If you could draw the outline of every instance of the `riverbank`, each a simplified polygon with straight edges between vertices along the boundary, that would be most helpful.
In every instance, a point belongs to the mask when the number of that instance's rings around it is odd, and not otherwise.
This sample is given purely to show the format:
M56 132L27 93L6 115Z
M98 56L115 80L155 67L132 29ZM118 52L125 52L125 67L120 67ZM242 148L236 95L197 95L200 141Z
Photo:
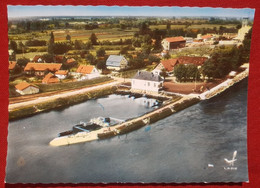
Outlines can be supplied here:
M247 77L248 77L249 71L249 64L245 64L240 67L245 68L245 70L237 74L232 78L228 79L220 84L209 90L199 95L199 97L203 100L209 99L221 93L229 88L235 84L241 81Z
M54 109L61 108L79 103L80 103L87 100L102 97L111 94L115 92L117 88L114 86L108 86L101 89L97 89L85 92L79 93L75 95L71 95L62 97L55 97L52 99L48 99L47 97L47 100L43 102L32 104L27 105L16 108L13 109L9 111L9 120L14 120L34 115L43 112L48 111Z

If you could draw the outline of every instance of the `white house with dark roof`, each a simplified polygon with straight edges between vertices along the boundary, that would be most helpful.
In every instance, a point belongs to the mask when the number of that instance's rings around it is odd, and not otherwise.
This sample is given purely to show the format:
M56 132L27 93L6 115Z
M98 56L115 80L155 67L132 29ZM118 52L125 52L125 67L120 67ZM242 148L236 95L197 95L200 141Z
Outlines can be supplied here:
M135 76L131 79L131 90L137 90L147 92L159 92L163 85L163 78L162 78L158 75L153 73L153 72L142 71L138 71Z
M128 66L128 62L125 58L124 56L118 55L110 55L106 61L106 65L108 69L119 70L124 69Z

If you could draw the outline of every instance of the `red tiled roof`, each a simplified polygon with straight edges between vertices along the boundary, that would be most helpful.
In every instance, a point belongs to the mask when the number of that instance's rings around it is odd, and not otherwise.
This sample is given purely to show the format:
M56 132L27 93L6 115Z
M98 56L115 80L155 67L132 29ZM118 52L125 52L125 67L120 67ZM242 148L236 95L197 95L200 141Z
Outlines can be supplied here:
M177 37L173 37L167 38L164 39L167 40L169 42L176 42L187 41L181 36Z
M62 65L63 64L51 63L35 63L29 62L24 69L24 71L31 71L29 70L34 69L36 71L46 71L44 70L56 71L60 69Z
M203 57L196 57L182 56L183 57L179 57L178 60L180 64L193 64L199 66L203 64L204 64L204 62L209 58Z
M48 73L44 78L42 81L42 83L46 83L47 84L51 83L55 83L59 82L59 80L56 76L51 73Z
M203 39L207 39L212 38L212 35L204 35L200 37Z
M9 70L13 70L14 69L16 65L16 61L9 61Z
M67 75L68 73L68 71L66 70L59 70L55 72L55 75L58 75L56 74L61 75Z
M87 65L80 65L77 70L76 72L79 73L85 74L89 74L93 71L94 67L95 66Z
M33 62L38 62L38 59L43 57L39 55L35 55L33 59Z
M33 85L26 82L22 82L20 83L16 85L15 84L15 88L21 91L29 87L30 86L38 88L38 87Z
M70 58L69 60L68 58L66 62L69 63L67 64L74 63L76 60L74 58Z
M166 71L170 72L173 71L174 67L178 62L178 59L170 59L166 60L162 60L161 63L166 70Z

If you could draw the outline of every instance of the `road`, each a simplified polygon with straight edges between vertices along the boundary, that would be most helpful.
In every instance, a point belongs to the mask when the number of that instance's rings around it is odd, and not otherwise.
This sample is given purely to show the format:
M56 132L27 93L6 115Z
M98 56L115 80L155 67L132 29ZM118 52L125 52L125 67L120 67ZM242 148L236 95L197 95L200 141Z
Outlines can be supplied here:
M59 98L68 97L80 94L91 91L100 89L117 85L123 82L124 81L122 81L118 79L119 80L117 80L113 82L96 86L85 88L80 89L71 91L65 92L59 94L51 95L53 96L39 97L37 98L32 100L18 103L13 104L9 104L9 106L8 108L9 112L17 108L18 108L22 107L39 103L45 102Z

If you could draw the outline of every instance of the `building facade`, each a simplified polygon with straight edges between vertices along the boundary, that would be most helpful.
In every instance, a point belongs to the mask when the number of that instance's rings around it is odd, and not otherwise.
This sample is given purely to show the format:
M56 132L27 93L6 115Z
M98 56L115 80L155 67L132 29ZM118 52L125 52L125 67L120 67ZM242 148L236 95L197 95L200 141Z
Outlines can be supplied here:
M137 90L143 92L157 92L157 94L162 87L163 85L163 80L159 75L155 74L152 72L142 71L138 71L134 77L132 78L131 83L131 90Z
M177 37L175 37L167 38L163 39L161 43L164 50L168 50L168 51L173 49L184 48L186 44L186 40L181 36Z
M120 70L124 69L128 67L128 62L124 56L118 55L110 55L106 61L106 65L108 69L115 70Z

